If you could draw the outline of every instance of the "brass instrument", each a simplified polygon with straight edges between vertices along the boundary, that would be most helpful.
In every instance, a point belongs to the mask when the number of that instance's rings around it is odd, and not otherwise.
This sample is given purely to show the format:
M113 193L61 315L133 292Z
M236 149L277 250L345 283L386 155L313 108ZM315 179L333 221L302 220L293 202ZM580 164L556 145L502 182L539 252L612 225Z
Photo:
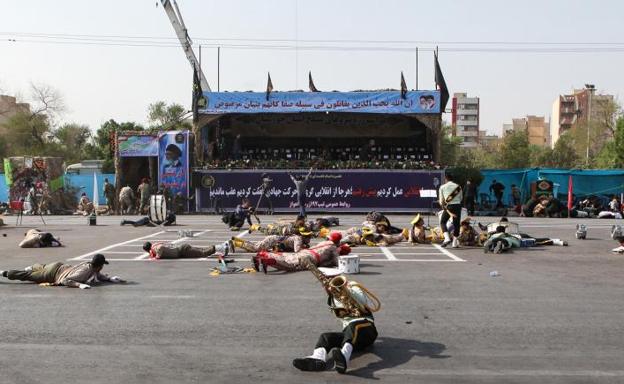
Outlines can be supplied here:
M307 269L311 271L314 275L321 283L325 289L333 298L341 303L343 307L330 307L337 317L361 317L371 313L379 311L381 307L381 303L379 299L361 284L357 283L353 283L349 284L347 278L341 275L333 277L328 277L319 270L310 258L306 258L301 262ZM358 287L372 304L372 307L366 306L362 304L354 298L349 288Z

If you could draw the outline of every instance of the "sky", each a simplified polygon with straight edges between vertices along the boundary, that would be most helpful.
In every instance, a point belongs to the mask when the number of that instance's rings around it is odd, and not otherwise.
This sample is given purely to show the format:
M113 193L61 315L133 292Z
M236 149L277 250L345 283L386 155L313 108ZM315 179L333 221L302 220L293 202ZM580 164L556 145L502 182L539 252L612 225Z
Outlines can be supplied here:
M441 66L451 93L464 92L480 98L481 129L500 136L503 123L531 114L549 117L555 98L587 83L595 84L599 93L610 93L621 99L624 94L624 39L621 28L624 0L538 0L512 1L490 0L357 0L261 0L177 0L191 39L202 44L202 68L213 90L217 89L217 46L221 46L220 89L229 91L264 90L268 71L276 90L306 89L309 69L319 90L341 90L399 88L400 72L404 72L408 87L415 88L416 59L415 48L419 48L419 89L435 89L432 48L439 45ZM67 108L60 121L87 124L94 130L109 119L146 123L148 105L156 101L176 102L190 108L192 71L163 9L156 0L110 0L106 1L64 0L0 0L0 93L16 95L27 100L31 83L49 85L61 92ZM443 119L450 121L449 112Z

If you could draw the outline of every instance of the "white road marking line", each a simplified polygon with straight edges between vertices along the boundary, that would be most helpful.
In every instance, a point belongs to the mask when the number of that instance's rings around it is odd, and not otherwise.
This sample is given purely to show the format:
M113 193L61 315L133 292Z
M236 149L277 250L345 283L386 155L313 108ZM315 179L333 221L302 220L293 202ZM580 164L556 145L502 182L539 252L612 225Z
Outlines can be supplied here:
M88 257L98 253L102 253L107 251L118 246L128 244L136 241L139 240L151 238L158 235L162 234L164 231L160 231L152 234L135 239L130 240L123 242L117 243L82 255L73 258L67 259L71 261L78 260L83 260Z
M435 247L438 249L445 255L452 259L452 260L461 262L465 262L465 260L458 257L453 254L446 249L437 244L434 244L434 248Z
M381 246L379 248L386 257L387 259L393 261L398 259L394 256L394 255L387 247Z
M131 251L108 251L105 253L110 254L131 254L133 255L142 254L145 252Z

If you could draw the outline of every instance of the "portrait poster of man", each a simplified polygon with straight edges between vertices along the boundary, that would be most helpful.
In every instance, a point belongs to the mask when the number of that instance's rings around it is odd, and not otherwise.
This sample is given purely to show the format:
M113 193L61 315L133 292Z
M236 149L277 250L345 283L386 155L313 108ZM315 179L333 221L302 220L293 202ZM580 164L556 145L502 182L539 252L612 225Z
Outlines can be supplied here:
M167 132L160 135L159 140L159 180L158 187L164 186L168 188L172 195L175 196L180 192L182 197L188 198L189 178L189 173L188 160L189 156L188 149L188 131L180 132Z

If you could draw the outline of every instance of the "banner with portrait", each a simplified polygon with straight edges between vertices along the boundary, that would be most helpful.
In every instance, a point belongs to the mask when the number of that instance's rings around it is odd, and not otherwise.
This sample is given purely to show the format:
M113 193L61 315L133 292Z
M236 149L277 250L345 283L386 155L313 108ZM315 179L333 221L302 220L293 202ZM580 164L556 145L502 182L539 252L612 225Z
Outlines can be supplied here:
M189 131L172 131L160 134L159 138L158 175L158 188L165 187L170 190L171 196L179 195L187 200L189 193L189 150L188 146L189 136Z

